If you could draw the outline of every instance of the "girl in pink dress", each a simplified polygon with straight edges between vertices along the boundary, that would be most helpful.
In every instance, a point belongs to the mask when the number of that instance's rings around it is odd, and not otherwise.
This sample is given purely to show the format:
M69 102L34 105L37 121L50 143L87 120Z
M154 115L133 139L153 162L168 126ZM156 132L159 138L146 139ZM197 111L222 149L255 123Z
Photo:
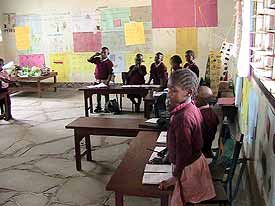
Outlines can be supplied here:
M160 183L159 188L163 190L170 186L174 185L175 187L171 199L171 206L184 206L186 202L197 203L216 197L211 175L205 158L201 151L203 145L202 132L201 128L202 124L202 117L200 111L192 102L192 96L196 93L198 86L198 79L193 71L185 69L187 70L178 70L173 72L170 77L168 83L169 93L168 91L169 109L171 114L170 125L168 130L167 143L169 154L169 158L173 166L173 177Z

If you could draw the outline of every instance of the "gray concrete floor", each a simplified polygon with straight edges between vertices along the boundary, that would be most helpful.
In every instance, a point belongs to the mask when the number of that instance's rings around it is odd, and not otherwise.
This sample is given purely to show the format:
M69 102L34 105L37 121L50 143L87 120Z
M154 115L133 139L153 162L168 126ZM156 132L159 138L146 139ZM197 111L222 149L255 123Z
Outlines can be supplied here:
M8 122L0 119L0 205L7 206L62 206L66 205L71 206L114 206L114 194L105 190L105 187L112 174L121 161L131 139L119 137L103 137L97 136L93 138L93 156L96 162L92 162L82 161L84 171L78 172L75 168L74 154L73 131L64 128L65 126L76 118L84 115L84 111L83 94L77 90L71 89L58 89L57 93L49 92L44 93L42 98L38 98L36 94L30 93L17 94L12 97L12 112L14 119ZM125 197L125 206L149 206L160 205L159 200L147 198ZM121 115L114 116L111 118L131 118L142 117L144 114L138 114L130 113ZM131 105L129 101L124 98L124 109L131 111ZM245 199L241 198L241 203Z

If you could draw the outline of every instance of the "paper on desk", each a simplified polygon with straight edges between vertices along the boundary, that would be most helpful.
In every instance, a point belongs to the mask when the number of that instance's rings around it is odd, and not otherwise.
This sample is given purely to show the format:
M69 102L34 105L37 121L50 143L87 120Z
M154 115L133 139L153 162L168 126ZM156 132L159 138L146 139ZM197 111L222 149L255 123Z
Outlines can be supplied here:
M161 86L159 85L149 85L143 84L145 85L123 85L120 87L125 88L158 88Z
M159 183L172 177L172 173L144 173L143 177L142 184L159 184Z
M172 171L172 165L162 164L163 165L153 164L146 164L144 171L146 173L171 173Z
M149 160L150 161L155 158L158 157L157 152L160 152L161 151L165 149L167 147L158 147L158 146L154 148L154 151L157 151L152 153L152 154Z
M109 87L105 84L103 83L99 83L101 84L87 86L87 88L96 88Z
M167 92L158 92L154 91L153 93L153 97L159 97Z
M151 123L156 124L159 118L153 118L146 120L145 123Z
M157 143L166 143L167 141L167 132L163 132L165 131L161 132L157 140Z

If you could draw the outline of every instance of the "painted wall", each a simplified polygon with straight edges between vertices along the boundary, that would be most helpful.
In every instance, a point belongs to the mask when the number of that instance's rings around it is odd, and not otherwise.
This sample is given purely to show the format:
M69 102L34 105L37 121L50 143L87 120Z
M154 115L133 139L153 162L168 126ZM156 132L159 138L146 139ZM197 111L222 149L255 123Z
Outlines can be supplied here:
M90 9L97 9L100 14L102 23L103 12L108 12L105 17L109 15L126 15L128 10L133 16L133 10L138 11L134 14L142 14L141 20L145 22L144 24L146 43L145 45L129 46L125 48L124 37L124 31L120 30L112 34L102 33L102 45L111 47L111 53L114 54L113 58L117 59L115 64L121 64L119 71L122 70L126 71L132 62L135 53L140 52L145 55L145 63L148 68L153 61L154 52L162 51L166 55L165 62L169 68L169 57L177 53L183 56L185 49L194 48L197 54L197 63L201 71L201 76L204 76L208 53L210 50L219 50L222 43L225 39L230 42L233 42L234 26L233 28L234 0L217 0L218 23L218 27L202 27L195 29L185 28L152 29L152 18L150 12L152 12L152 5L151 0L123 0L119 1L115 0L73 0L69 1L63 0L56 1L52 0L26 0L22 2L14 0L2 0L0 13L15 13L19 16L18 21L22 23L23 15L32 16L32 18L39 16L45 18L46 14L59 17L63 14L89 10ZM45 54L46 65L53 68L59 72L59 81L85 82L93 80L93 74L94 67L85 62L86 58L92 54L91 52L79 53L73 53L72 33L64 36L68 48L62 50L57 47L53 51L53 47L47 50L45 44L52 44L48 42L42 44L42 50L34 46L32 51L17 51L15 43L15 33L4 34L4 43L0 47L0 55L2 48L4 58L8 61L11 60L19 61L18 56L27 54L40 53ZM66 62L62 65L53 64L53 62L62 62ZM43 33L45 33L45 27L44 22L42 26ZM143 7L144 10L132 7ZM54 55L56 51L60 55ZM101 29L105 26L101 24ZM113 13L109 10L114 9ZM204 14L199 17L203 18ZM121 49L118 45L122 45ZM189 2L189 0L184 1Z
M246 78L243 82L242 97L242 102L239 108L239 123L241 131L245 134L244 145L244 155L252 160L248 162L249 165L248 170L249 182L256 182L256 188L251 188L252 194L248 194L251 200L253 200L255 205L264 205L258 202L264 201L267 206L275 206L275 175L274 171L275 165L275 112L270 104L254 80L250 80ZM257 188L259 192L257 193Z

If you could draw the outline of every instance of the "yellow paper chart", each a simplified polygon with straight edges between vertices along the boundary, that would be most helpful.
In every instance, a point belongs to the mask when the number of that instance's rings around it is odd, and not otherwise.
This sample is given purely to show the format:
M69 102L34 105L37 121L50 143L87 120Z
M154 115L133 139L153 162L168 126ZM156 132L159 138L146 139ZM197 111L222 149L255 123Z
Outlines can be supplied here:
M70 54L69 63L70 61L70 81L79 82L91 82L94 77L95 65L88 62L87 59L88 59L95 53L90 53L86 52L88 53L74 53Z
M220 81L221 63L221 55L219 51L215 52L210 52L209 55L209 63L210 81L210 86L213 92L213 95L216 96L218 95L219 85Z
M242 128L242 133L247 134L248 116L248 111L249 95L251 86L251 82L247 79L249 78L244 78L243 84L242 97L242 109L241 113L242 121L242 125L241 130Z
M19 50L28 50L30 47L30 28L27 26L24 26L20 27L15 27L15 32L16 44L16 48Z
M69 76L70 71L69 58L69 54L67 53L51 53L53 54L49 54L50 64L50 68L53 70L58 72L58 82L68 82L70 81Z
M128 45L132 45L145 44L144 23L143 25L143 22L136 22L132 23L125 23L124 25L125 39L125 43L128 47Z
M192 50L194 51L196 56L198 56L198 33L197 28L177 28L176 31L176 53L184 55L187 50ZM183 59L183 62L185 62L185 59Z

